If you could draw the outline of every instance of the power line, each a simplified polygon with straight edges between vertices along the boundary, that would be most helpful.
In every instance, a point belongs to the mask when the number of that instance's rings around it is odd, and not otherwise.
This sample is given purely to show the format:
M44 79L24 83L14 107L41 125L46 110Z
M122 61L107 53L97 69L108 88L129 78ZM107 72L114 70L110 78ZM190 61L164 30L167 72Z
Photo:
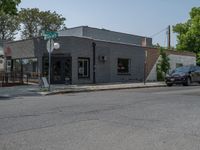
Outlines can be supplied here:
M163 32L164 31L165 31L169 28L165 28L160 31L150 36L151 38Z

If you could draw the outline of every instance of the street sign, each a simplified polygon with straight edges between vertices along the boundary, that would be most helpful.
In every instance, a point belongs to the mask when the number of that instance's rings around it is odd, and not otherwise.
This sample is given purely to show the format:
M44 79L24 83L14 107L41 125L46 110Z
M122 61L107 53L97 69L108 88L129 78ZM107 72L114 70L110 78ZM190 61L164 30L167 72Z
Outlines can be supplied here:
M48 40L46 45L47 49L48 52L52 52L54 48L54 42L51 38L50 40Z
M45 40L57 38L58 36L58 32L50 31L46 31L41 34L43 35Z

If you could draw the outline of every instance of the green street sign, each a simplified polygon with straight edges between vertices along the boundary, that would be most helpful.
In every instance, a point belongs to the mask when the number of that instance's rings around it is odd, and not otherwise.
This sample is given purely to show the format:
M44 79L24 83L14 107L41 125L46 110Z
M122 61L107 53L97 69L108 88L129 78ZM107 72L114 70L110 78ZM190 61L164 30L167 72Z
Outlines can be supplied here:
M57 38L58 37L58 33L56 32L51 31L47 31L41 34L43 35L45 40Z

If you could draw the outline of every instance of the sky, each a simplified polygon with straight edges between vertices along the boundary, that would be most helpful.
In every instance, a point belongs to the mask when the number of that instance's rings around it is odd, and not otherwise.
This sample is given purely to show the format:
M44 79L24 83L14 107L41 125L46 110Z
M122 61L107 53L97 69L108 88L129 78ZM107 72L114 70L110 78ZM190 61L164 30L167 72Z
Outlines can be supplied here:
M192 7L200 7L200 0L22 0L22 1L18 8L38 8L43 11L46 10L55 11L60 14L67 19L65 23L68 28L73 27L80 26L84 25L98 28L102 28L115 31L132 34L150 37L156 33L164 29L169 25L174 25L178 23L186 22L189 17L189 13ZM159 34L152 37L154 44L158 43L163 46L167 46L167 40L166 31L164 31ZM176 46L176 35L172 33L172 38L171 42L172 46Z

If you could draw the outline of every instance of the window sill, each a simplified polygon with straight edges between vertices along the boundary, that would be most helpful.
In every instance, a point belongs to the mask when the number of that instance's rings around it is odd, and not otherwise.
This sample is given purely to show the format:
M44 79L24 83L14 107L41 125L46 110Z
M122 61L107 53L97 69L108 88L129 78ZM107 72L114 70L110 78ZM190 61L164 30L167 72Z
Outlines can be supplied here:
M117 73L117 75L126 75L130 76L132 74L128 73Z
M78 77L79 80L84 79L86 80L87 78L89 81L90 77Z

